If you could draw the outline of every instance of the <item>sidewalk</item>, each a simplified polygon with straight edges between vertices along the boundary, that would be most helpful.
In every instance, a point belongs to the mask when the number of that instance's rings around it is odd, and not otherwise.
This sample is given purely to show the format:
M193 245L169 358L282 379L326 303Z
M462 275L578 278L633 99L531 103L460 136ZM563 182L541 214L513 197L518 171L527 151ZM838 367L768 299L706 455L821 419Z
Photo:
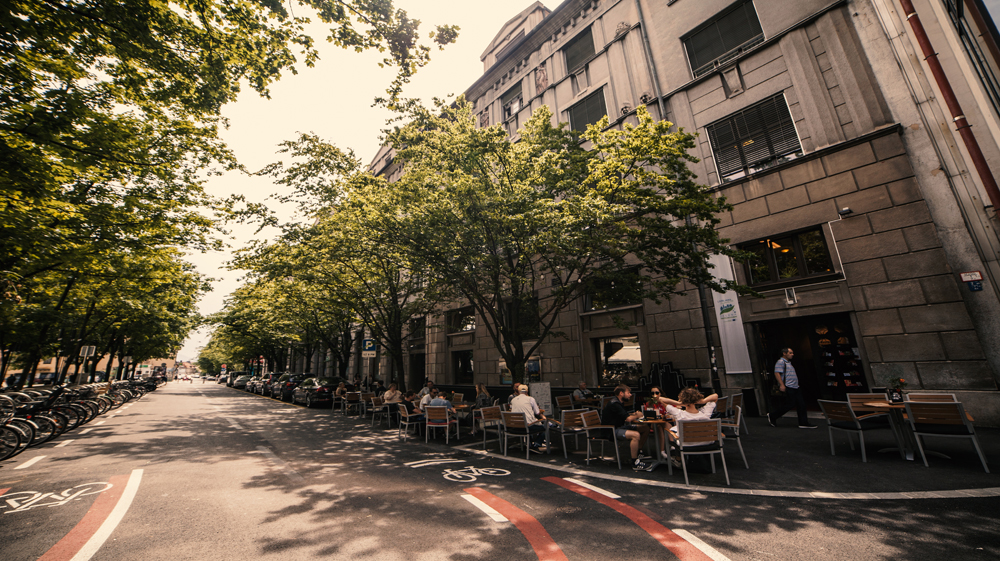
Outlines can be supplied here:
M863 464L856 437L853 452L848 443L848 434L834 430L835 456L830 455L828 430L824 419L812 419L819 428L812 430L798 429L794 417L785 417L772 428L764 418L747 418L749 433L741 436L749 470L744 465L735 442L725 444L725 453L731 485L727 487L721 464L716 460L718 474L689 473L690 484L706 491L770 495L835 494L840 495L866 494L839 498L925 498L945 496L1000 496L1000 429L977 427L976 432L992 473L986 474L971 442L967 439L928 438L925 445L930 449L947 454L951 459L928 456L929 467L924 466L918 451L913 461L902 460L898 452L880 453L880 449L896 446L891 430L868 431L865 436L868 462ZM610 461L592 460L590 466L586 466L584 451L576 451L568 437L569 461L565 460L557 437L553 442L552 454L532 455L528 461L520 450L509 451L507 460L583 472L592 476L620 480L624 478L638 483L685 487L683 472L677 467L671 477L665 465L652 472L633 472L629 464L627 447L622 446L622 470L618 470L612 454ZM482 453L482 437L473 440L464 429L459 447L472 452ZM504 457L495 440L487 444L487 454Z

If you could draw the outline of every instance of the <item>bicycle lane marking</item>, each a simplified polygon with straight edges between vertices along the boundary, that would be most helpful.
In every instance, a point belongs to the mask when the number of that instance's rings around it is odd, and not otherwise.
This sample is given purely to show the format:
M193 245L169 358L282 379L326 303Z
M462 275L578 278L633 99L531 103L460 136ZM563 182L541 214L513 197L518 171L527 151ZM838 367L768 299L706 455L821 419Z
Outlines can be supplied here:
M127 477L123 475L110 477L109 481L113 486L100 494L83 518L72 530L42 556L37 561L88 561L101 547L122 520L136 494L143 473L143 469L136 469Z
M605 505L625 516L649 534L682 561L715 561L728 560L720 554L716 557L712 557L681 536L660 524L638 510L606 495L561 478L549 476L541 479L555 484Z
M25 469L32 466L39 461L46 457L46 455L40 455L42 456L37 456L12 469L16 470Z
M566 556L537 519L510 503L498 497L479 487L473 487L463 490L468 494L479 500L514 524L526 538L534 550L540 561L568 561Z

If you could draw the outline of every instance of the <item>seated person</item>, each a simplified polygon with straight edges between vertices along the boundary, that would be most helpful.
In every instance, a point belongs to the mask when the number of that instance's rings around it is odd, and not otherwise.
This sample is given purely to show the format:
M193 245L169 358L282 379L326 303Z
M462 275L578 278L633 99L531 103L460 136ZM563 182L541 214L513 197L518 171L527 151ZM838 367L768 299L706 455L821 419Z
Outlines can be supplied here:
M716 393L705 397L695 388L686 388L680 392L677 401L660 396L658 401L666 406L666 413L676 421L691 420L706 420L710 419L715 408L718 397ZM678 429L676 425L670 429L669 435L672 442L677 440ZM686 445L708 444L707 443L692 442Z
M425 418L422 410L414 404L414 402L416 395L412 390L406 392L402 402L401 402L407 411L408 416L410 422L423 422Z
M492 403L492 398L483 383L478 383L476 386L476 396L474 408L479 409L483 407L489 407Z
M398 389L397 383L392 383L382 396L384 403L398 403L402 401L402 393Z
M431 397L427 405L432 406L442 406L446 407L449 413L454 414L455 410L451 402L444 398L436 388L432 390L430 395ZM421 405L421 409L425 406Z
M512 413L523 413L527 423L531 442L530 449L536 453L540 452L540 448L546 439L544 434L546 418L541 412L535 399L527 395L528 391L528 385L520 384L517 389L518 391L510 403Z
M333 394L337 397L343 397L347 393L347 389L345 383L341 381Z
M615 390L615 394L602 413L602 423L613 426L616 438L629 440L631 457L633 461L633 469L637 471L650 471L655 464L648 464L639 459L639 451L644 445L650 432L643 427L632 424L644 415L641 411L629 413L622 403L632 397L630 389L627 385L621 384Z
M659 388L655 386L650 389L650 399L643 403L643 412L651 410L658 412L658 417L668 419L669 423L669 417L666 408L668 406L660 401L661 392ZM658 434L662 448L661 453L666 454L667 441L664 437L664 427L661 423L651 426Z
M434 384L432 381L428 380L424 388L421 389L417 397L422 398L427 395L431 392L432 388L434 388Z
M594 393L588 389L585 381L580 381L578 389L573 392L572 397L574 402L583 402L592 401L595 397Z

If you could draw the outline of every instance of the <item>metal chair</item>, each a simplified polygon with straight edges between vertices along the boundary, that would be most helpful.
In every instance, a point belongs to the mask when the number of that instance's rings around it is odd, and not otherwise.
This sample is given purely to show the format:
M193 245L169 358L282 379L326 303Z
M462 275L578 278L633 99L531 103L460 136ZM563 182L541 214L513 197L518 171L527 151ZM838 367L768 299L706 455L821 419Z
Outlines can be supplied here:
M497 436L497 441L501 443L503 439L502 430L502 423L501 410L499 406L492 406L479 409L480 416L480 420L482 424L483 442L484 449L486 448L487 438L487 432L489 428L495 429Z
M566 436L572 436L575 444L579 447L577 443L579 435L587 436L586 430L583 423L583 415L588 409L563 409L560 414L560 422L559 431L564 452L564 458L568 460L568 450L566 444Z
M731 484L723 452L723 439L720 419L712 419L708 420L682 420L678 422L678 436L676 447L679 453L685 478L685 484L690 484L687 471L686 456L695 455L709 455L711 459L712 473L716 473L714 454L719 454L723 465L727 485Z
M876 407L864 405L867 402L882 402L886 401L886 395L883 393L848 393L847 400L858 420L866 420L881 424L884 428L889 426L889 415L884 409L880 409Z
M926 403L916 402L905 402L905 409L925 465L929 468L923 444L922 438L927 436L957 438L967 438L971 440L979 456L985 471L989 473L987 462L979 443L974 428L961 403L955 402Z
M562 396L557 396L555 399L556 403L556 407L561 410L569 410L573 409L573 403L571 395L566 395Z
M880 423L874 419L859 419L854 412L850 402L844 402L820 400L818 402L828 423L828 431L830 443L831 455L835 455L835 451L833 439L833 430L840 430L848 433L848 438L851 449L854 450L853 440L850 435L857 434L859 438L862 457L863 462L867 462L864 440L864 431L886 428L886 425Z
M400 439L405 429L407 435L409 435L409 427L412 426L417 427L417 432L424 421L423 415L410 415L408 412L404 403L398 403L399 423L397 435ZM418 419L413 417L422 417Z
M587 410L582 413L582 421L587 437L587 450L586 463L588 466L591 458L592 443L596 441L601 441L601 458L603 458L604 452L604 442L610 442L613 444L619 471L621 468L621 463L619 449L619 444L612 425L603 425L598 412L593 410Z
M454 393L452 401L452 403L456 403L463 402L464 400L464 393Z
M954 393L906 393L904 397L906 401L915 402L932 403L953 402L957 403L958 401Z
M426 419L425 426L425 442L429 440L429 435L432 429L436 429L445 428L446 444L449 442L450 428L455 427L456 437L459 438L458 429L458 420L452 417L446 406L427 406L424 411Z
M371 397L372 411L372 425L374 428L376 419L381 417L387 420L391 429L391 418L389 404L385 404L380 397Z
M501 412L502 420L504 441L503 444L504 456L507 456L509 441L511 437L524 440L524 445L526 460L530 455L530 440L531 434L529 433L528 426L524 413Z
M358 392L347 392L344 397L344 401L342 405L342 412L346 417L348 410L353 409L360 414L361 410L361 394Z
M726 438L735 440L738 446L742 458L747 469L749 468L741 442L740 438L742 418L742 408L738 405L734 407L733 416L722 420L721 427Z

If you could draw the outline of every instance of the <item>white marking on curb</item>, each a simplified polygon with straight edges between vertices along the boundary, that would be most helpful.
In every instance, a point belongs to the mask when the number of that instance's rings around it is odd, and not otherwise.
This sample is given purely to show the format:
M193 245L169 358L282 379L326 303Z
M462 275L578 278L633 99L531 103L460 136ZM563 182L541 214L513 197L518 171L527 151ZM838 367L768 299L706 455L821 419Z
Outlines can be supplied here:
M725 556L686 530L680 529L674 529L673 532L693 545L714 561L730 561L728 557Z
M38 456L29 460L22 464L12 469L16 470L23 469L30 467L45 457L47 457L44 455Z
M489 517L496 522L506 522L509 520L506 518L497 511L479 499L470 494L463 494L461 497L477 507Z
M108 517L96 532L70 561L88 561L101 547L124 517L136 494L143 473L143 469L135 469L131 475L122 496Z
M92 428L88 428L78 433L81 434L86 434L94 429Z
M263 446L258 446L257 449L261 454L264 454L267 459L278 468L282 470L294 483L305 483L304 479L301 475L282 460L268 448Z
M569 481L586 488L603 495L613 499L617 499L621 498L620 496L595 486L589 484L582 481L578 479L572 478L563 478L567 481Z
M73 440L66 440L55 446L56 447L64 447L73 442L75 441Z

